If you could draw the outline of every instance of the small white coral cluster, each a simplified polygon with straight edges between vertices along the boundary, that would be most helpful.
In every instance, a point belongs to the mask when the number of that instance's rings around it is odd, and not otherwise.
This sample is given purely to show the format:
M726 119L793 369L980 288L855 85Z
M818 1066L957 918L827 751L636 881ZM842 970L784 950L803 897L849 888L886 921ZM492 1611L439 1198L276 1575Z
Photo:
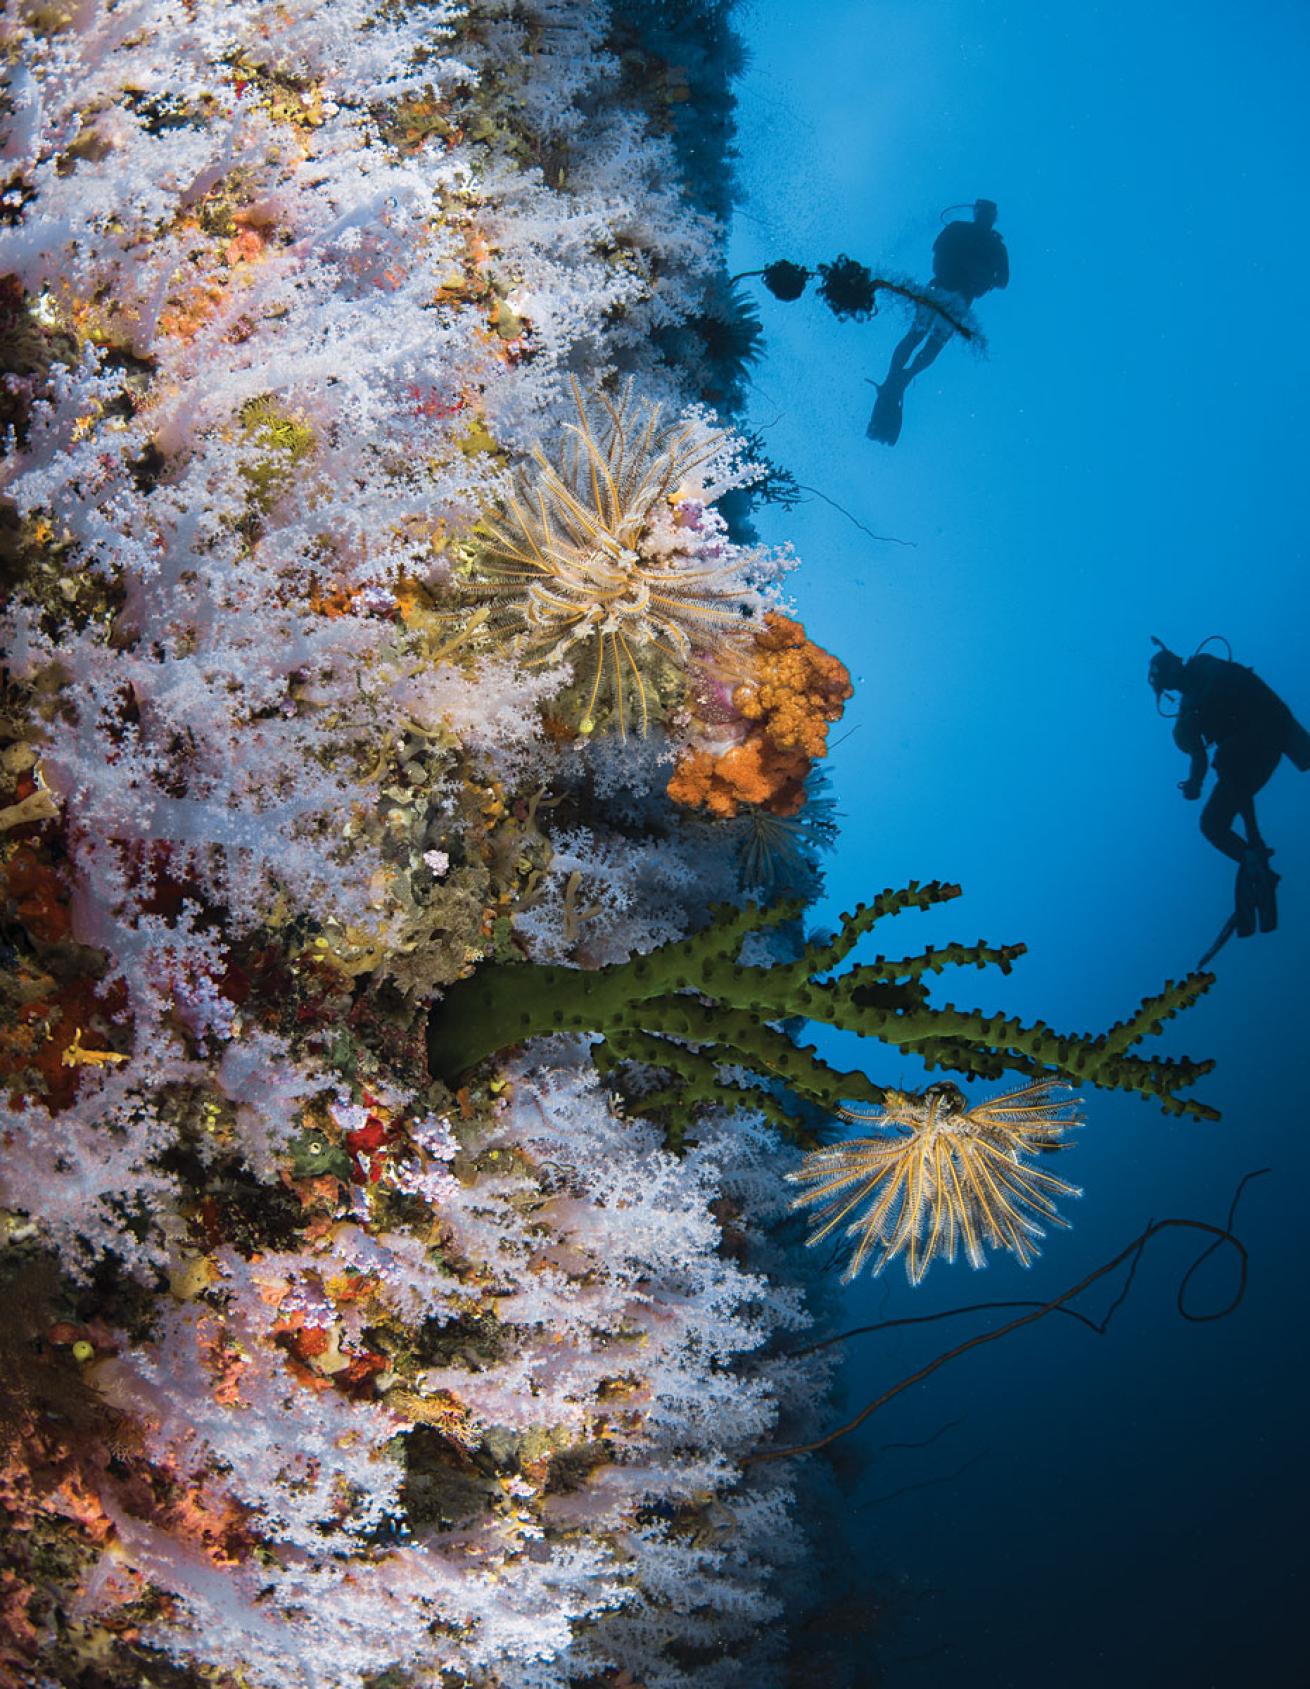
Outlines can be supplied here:
M822 1363L767 1361L759 1350L804 1317L792 1296L736 1259L778 1207L768 1138L707 1123L704 1145L679 1162L641 1121L619 1117L574 1045L450 1096L422 1069L422 1001L485 955L523 948L584 961L673 935L730 874L725 845L698 864L699 826L650 844L625 829L621 770L570 785L539 712L564 677L525 674L513 650L482 658L451 621L456 550L508 493L511 464L570 417L569 373L591 391L621 373L676 418L695 396L658 341L699 311L717 273L719 228L680 197L674 150L620 100L606 7L577 1L375 4L370 0L82 0L5 12L0 306L17 347L4 387L8 687L0 704L4 776L28 819L5 832L0 867L16 959L4 974L0 1277L18 1286L53 1259L58 1287L33 1304L38 1339L5 1355L4 1491L24 1528L3 1574L11 1668L42 1684L72 1680L89 1660L112 1685L146 1681L161 1655L199 1681L260 1689L402 1689L411 1683L559 1686L601 1674L653 1688L769 1681L770 1570L795 1542L785 1482L740 1477L741 1455L821 1390ZM681 545L672 508L651 518L652 544Z

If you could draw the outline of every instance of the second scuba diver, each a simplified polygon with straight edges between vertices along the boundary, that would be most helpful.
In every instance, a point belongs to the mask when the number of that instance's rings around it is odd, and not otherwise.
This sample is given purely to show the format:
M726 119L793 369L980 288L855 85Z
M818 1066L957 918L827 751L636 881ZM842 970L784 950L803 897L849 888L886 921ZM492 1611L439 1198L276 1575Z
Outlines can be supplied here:
M1006 288L1009 278L1009 261L1004 241L996 229L997 207L994 201L980 199L973 203L973 221L955 220L943 227L933 246L933 279L908 331L895 349L866 432L869 438L892 446L900 436L905 390L911 380L928 368L936 359L976 299L995 288ZM909 361L917 346L917 355Z
M1200 651L1185 661L1156 638L1157 649L1149 665L1148 678L1158 704L1165 692L1179 696L1173 740L1191 758L1188 777L1178 785L1186 800L1199 801L1208 768L1212 766L1217 780L1201 813L1201 831L1209 843L1238 864L1234 913L1203 960L1203 966L1234 931L1241 937L1274 930L1277 924L1276 889L1279 877L1270 866L1272 851L1259 832L1254 797L1266 785L1284 754L1300 771L1310 771L1310 736L1278 695L1247 666ZM1233 830L1234 820L1241 817L1245 837Z

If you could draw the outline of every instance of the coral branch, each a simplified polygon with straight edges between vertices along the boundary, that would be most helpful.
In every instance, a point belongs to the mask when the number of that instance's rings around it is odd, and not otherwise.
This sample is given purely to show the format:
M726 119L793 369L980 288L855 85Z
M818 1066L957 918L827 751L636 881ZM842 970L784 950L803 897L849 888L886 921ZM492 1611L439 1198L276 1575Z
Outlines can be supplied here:
M958 885L933 883L886 890L842 919L835 937L809 943L795 961L767 966L742 964L737 958L746 935L799 919L799 902L720 909L703 932L595 971L507 963L488 965L451 988L429 1016L428 1049L431 1072L451 1079L498 1051L545 1032L596 1032L611 1043L602 1065L629 1058L664 1068L682 1081L658 1098L674 1123L685 1127L699 1104L740 1105L741 1086L711 1075L718 1068L739 1067L782 1084L795 1096L835 1112L845 1099L879 1102L884 1091L861 1073L841 1073L776 1029L779 1023L799 1016L879 1041L967 1075L994 1077L1007 1070L1033 1078L1062 1078L1151 1096L1168 1112L1217 1119L1214 1109L1176 1094L1210 1069L1211 1063L1171 1057L1145 1058L1124 1053L1202 995L1214 976L1196 973L1144 1001L1135 1013L1101 1036L1056 1033L1040 1021L1029 1027L1016 1018L929 1004L926 977L951 966L1008 968L1024 947L954 944L896 960L881 957L828 979L876 923L910 909L924 910L960 895Z

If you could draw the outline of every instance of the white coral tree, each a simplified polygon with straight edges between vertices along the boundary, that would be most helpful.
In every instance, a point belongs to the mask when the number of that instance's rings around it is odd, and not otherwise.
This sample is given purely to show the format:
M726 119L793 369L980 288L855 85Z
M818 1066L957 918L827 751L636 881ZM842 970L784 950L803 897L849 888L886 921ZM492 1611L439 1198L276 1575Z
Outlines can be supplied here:
M742 1232L776 1217L775 1147L753 1128L708 1122L703 1149L679 1163L594 1085L583 1048L557 1047L465 1117L447 1119L414 1076L372 1075L369 1106L345 1084L338 1056L230 996L238 959L264 943L303 978L319 964L316 934L360 924L356 958L385 950L395 933L392 748L411 731L449 753L446 788L544 787L558 763L533 733L546 682L516 671L553 651L595 663L584 708L647 718L652 656L676 669L732 639L770 566L731 546L712 499L739 471L652 338L692 316L718 268L721 232L682 197L675 152L623 103L619 65L603 52L607 7L579 0L375 4L375 0L90 0L44 9L9 2L0 23L5 210L0 259L50 346L50 369L6 379L27 410L0 488L44 574L17 594L0 631L54 799L74 951L102 956L104 1050L87 1027L73 1101L0 1104L0 1200L7 1239L54 1253L75 1295L106 1276L130 1288L81 1378L134 1424L168 1509L240 1521L241 1543L227 1550L109 1486L87 1531L80 1490L60 1519L77 1550L63 1607L45 1605L53 1647L81 1634L100 1671L132 1609L139 1646L206 1677L240 1662L252 1689L364 1689L386 1671L544 1689L618 1669L652 1689L682 1689L681 1649L709 1658L697 1688L769 1680L770 1569L791 1549L786 1481L740 1480L742 1454L822 1388L823 1364L763 1360L770 1336L804 1321L795 1299L726 1256L711 1206L730 1188ZM495 508L503 461L568 421L567 370L592 394L632 370L643 398L579 399L567 454L545 455L481 536L489 611L498 608L509 662L415 672L399 595L416 580L439 600L479 511ZM374 1129L368 1107L384 1111L395 1152L339 1161L336 1205L276 1244L204 1234L206 1179L292 1210L315 1197L297 1162L324 1119L341 1138ZM685 931L693 874L674 853L625 852L598 820L577 867L613 888L615 919ZM503 1451L460 1524L420 1516L406 1464L424 1436L463 1474L483 1446ZM377 1325L449 1348L439 1365L398 1352L353 1395L332 1382ZM481 862L481 821L422 858ZM519 337L508 353L487 320L489 299L506 300ZM458 1339L476 1321L496 1332L496 1353L470 1359ZM527 159L567 145L572 162L559 186ZM295 1372L286 1344L300 1331L327 1362ZM552 1484L554 1455L576 1457L580 1476Z

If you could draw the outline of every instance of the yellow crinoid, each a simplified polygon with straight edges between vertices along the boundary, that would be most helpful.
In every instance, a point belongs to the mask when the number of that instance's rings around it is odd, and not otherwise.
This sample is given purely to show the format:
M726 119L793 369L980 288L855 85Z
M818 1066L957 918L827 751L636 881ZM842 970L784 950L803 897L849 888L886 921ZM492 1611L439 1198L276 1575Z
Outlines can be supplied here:
M969 1106L956 1084L941 1081L916 1094L889 1090L877 1113L841 1108L842 1117L887 1128L886 1136L847 1141L810 1152L789 1180L810 1187L794 1201L793 1207L817 1206L809 1245L818 1244L846 1220L845 1235L859 1239L843 1279L852 1280L872 1254L875 1274L901 1254L911 1283L919 1284L935 1256L953 1260L960 1244L973 1267L985 1265L987 1247L1010 1250L1025 1266L1036 1256L1044 1223L1068 1225L1056 1212L1054 1198L1081 1195L1075 1187L1032 1164L1032 1156L1064 1147L1063 1134L1082 1124L1077 1097L1058 1094L1069 1089L1050 1078Z
M575 380L572 386L578 421L567 426L556 462L534 447L535 473L518 476L498 510L475 528L468 596L487 613L487 631L505 641L527 667L570 665L576 674L575 725L584 735L597 729L601 712L625 735L630 711L645 734L663 675L677 683L697 656L734 647L751 631L760 604L746 576L757 555L733 546L693 474L722 449L725 439L696 418L661 429L659 407L633 401L631 381L616 401L602 392L594 402L602 415L594 418Z

